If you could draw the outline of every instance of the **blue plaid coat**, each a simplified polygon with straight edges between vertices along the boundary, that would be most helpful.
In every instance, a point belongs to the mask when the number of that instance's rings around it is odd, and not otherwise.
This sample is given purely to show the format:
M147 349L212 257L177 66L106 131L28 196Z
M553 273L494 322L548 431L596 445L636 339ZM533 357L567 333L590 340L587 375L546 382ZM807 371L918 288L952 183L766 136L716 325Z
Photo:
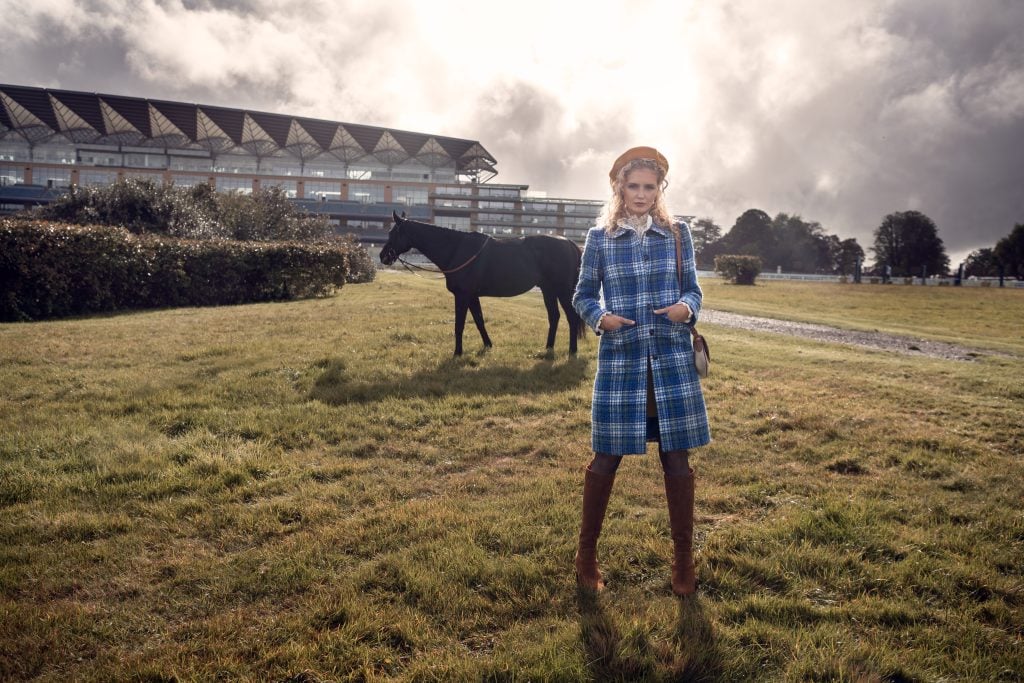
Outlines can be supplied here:
M655 315L653 311L681 301L688 304L697 322L703 295L697 281L692 243L688 226L681 222L683 287L681 292L676 267L675 239L671 229L652 224L641 238L634 229L619 227L607 234L602 226L589 229L572 304L589 327L595 329L601 314L606 311L634 320L637 324L601 334L592 403L592 447L595 452L608 455L644 454L646 450L647 363L651 363L662 449L666 451L693 448L710 443L710 430L699 378L694 367L690 324L672 322L665 314Z

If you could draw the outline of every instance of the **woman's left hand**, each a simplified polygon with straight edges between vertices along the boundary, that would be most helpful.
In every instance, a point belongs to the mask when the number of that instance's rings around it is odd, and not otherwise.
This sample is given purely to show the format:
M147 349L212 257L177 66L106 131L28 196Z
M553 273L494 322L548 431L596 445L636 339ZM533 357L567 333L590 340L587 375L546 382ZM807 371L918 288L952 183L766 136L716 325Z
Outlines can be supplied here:
M676 303L661 309L657 309L653 311L656 314L666 314L671 322L681 323L685 322L691 318L692 312L689 306L684 303Z

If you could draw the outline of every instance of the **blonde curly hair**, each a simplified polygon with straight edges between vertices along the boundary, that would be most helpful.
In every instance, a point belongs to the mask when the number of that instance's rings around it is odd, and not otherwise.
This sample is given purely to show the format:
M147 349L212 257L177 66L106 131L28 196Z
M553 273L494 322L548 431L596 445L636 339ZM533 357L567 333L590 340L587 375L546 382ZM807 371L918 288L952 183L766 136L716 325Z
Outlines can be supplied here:
M650 213L654 223L660 226L676 230L673 217L667 206L664 191L667 186L666 176L667 172L652 159L635 159L627 163L620 169L612 183L612 194L605 204L598 220L598 225L602 226L606 232L611 233L616 229L618 221L628 216L623 195L623 190L629 173L638 169L647 169L655 172L658 184L658 193Z

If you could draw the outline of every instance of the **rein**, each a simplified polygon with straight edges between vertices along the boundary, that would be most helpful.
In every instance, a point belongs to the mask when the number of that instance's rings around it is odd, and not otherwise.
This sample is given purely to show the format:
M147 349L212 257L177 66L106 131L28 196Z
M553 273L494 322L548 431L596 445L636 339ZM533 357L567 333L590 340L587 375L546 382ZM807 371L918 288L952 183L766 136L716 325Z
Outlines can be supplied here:
M480 249L471 257L467 261L455 268L447 270L440 269L434 270L413 264L400 257L396 259L408 268L414 268L428 272L437 273L447 275L459 271L472 263L484 250L491 240L491 236L484 236L486 237Z

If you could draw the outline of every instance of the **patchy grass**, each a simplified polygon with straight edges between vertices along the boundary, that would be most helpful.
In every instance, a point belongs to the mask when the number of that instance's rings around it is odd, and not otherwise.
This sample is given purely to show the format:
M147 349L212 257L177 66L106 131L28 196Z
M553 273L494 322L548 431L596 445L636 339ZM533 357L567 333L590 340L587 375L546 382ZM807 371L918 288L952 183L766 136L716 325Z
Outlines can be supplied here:
M1022 680L1024 522L1020 494L1024 445L1022 359L987 357L971 363L921 359L707 326L716 351L713 375L705 384L716 442L693 456L698 475L699 599L679 603L669 590L669 532L657 458L632 458L621 468L600 549L611 588L597 600L576 593L571 566L578 521L583 467L589 456L589 403L596 343L584 342L579 358L568 358L564 327L553 357L542 350L546 322L539 296L484 302L496 348L482 355L476 330L466 332L467 356L451 359L452 302L439 281L385 273L374 283L347 287L335 299L0 326L0 678L52 680L580 680ZM725 309L724 286L710 285L707 304ZM996 329L989 338L1011 349L1019 341ZM813 317L817 294L802 295L804 315ZM952 295L985 299L992 291L955 290ZM773 285L748 291L793 295ZM984 304L959 306L960 320ZM753 302L749 314L777 313Z
M830 325L849 329L885 332L908 336L913 336L1024 355L1024 289L997 288L851 284L763 280L752 286L737 286L709 277L701 282L708 305L724 311Z

